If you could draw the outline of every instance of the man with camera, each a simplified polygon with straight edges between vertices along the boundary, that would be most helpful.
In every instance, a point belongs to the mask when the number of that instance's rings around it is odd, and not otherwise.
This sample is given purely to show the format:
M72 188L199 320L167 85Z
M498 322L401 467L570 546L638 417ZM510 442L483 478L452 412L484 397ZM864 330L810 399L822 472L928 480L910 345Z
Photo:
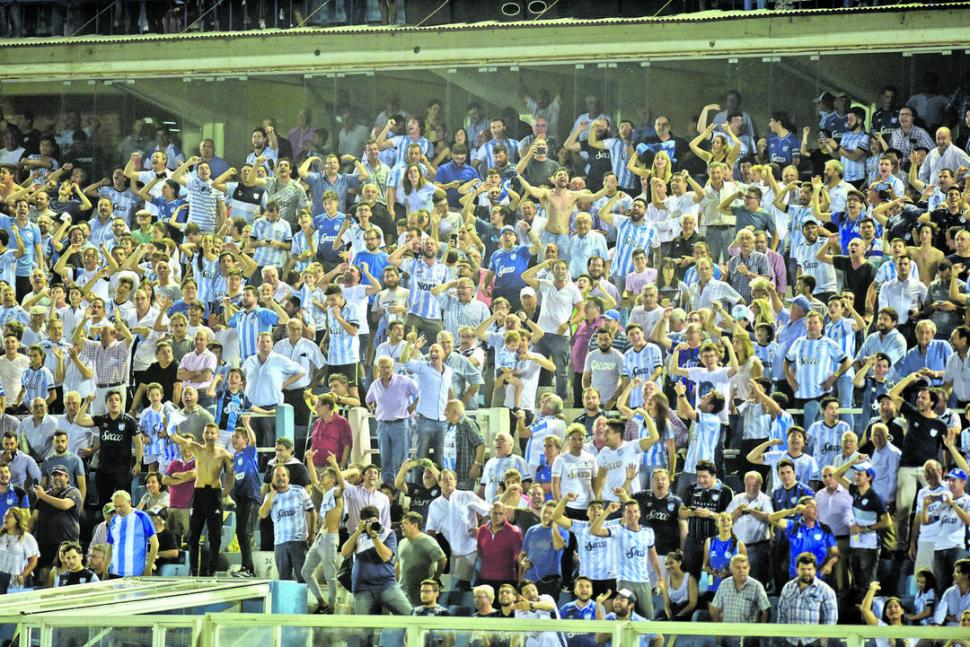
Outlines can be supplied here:
M351 589L354 600L354 615L364 615L379 614L386 611L394 615L410 615L413 608L396 580L394 563L397 546L396 536L390 528L381 524L377 508L365 505L360 511L360 519L354 531L341 548L342 559L354 559L352 570Z

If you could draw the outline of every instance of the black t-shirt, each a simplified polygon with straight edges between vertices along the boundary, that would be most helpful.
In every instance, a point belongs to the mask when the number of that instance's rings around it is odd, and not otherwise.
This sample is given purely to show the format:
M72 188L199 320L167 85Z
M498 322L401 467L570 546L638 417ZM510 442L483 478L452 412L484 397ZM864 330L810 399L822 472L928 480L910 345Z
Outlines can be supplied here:
M640 509L640 524L651 528L654 532L656 548L658 555L664 555L680 547L679 511L684 502L679 497L671 493L662 498L656 497L651 490L647 490L632 495L632 498L638 502Z
M920 467L929 459L938 459L940 449L944 446L942 442L948 431L946 424L938 418L929 418L918 412L916 408L909 403L904 401L900 408L900 413L909 421L909 428L899 446L901 450L900 467Z
M173 360L167 368L162 368L158 362L153 362L145 372L141 383L150 384L157 381L163 388L163 401L173 401L174 387L177 382L178 362ZM146 408L149 404L146 391L143 396L142 406Z
M38 513L37 521L32 531L40 544L58 544L63 541L77 541L79 537L79 513L83 503L79 489L72 487L68 487L64 490L56 491L52 488L47 490L48 495L61 499L71 499L75 505L66 510L62 510L43 500L38 500L35 507Z
M657 136L644 138L643 143L647 146L648 150L641 158L649 167L652 163L654 158L658 152L666 152L670 158L674 170L678 171L683 168L689 153L689 148L686 141L677 137L670 137L667 141L663 142Z
M83 568L76 572L66 571L57 576L57 587L90 583L98 581L96 574L91 569Z
M431 502L438 498L441 493L440 489L437 485L427 489L423 484L408 484L408 495L410 499L409 510L420 513L426 520L428 517L428 512Z
M947 237L947 231L950 227L959 226L967 230L969 225L962 220L963 214L963 210L959 208L956 214L950 212L948 208L943 207L935 210L931 213L930 219L937 227L933 242L934 247L941 250L947 249L946 241Z
M166 529L155 534L158 539L158 552L180 548L172 532ZM159 557L156 561L157 565L180 563L180 556L173 558L163 558Z
M100 444L98 469L121 472L130 470L133 463L133 456L132 441L138 429L137 421L128 414L123 414L114 420L108 414L91 416L98 430Z
M595 148L589 145L588 141L584 141L581 146L581 150L588 155L589 170L587 174L586 184L588 189L593 192L599 191L603 185L603 176L607 173L612 171L612 157L609 149L601 149Z
M309 486L310 482L309 474L305 466L299 462L292 462L284 465L287 469L289 473L290 484L294 486L299 486L305 488ZM268 485L272 483L272 475L275 464L267 467L266 471L264 475L263 483Z
M860 520L857 515L856 524L865 526L872 525L876 522L887 512L885 503L871 486L864 495L860 493L856 485L850 485L849 492L853 498L853 507L854 509L870 513L875 516L875 521L866 520L864 519Z
M875 280L877 272L875 266L868 262L856 269L852 267L850 256L836 255L833 258L833 266L838 270L842 271L845 284L845 289L851 291L854 295L854 307L858 313L864 313L866 297L869 287Z
M690 508L697 509L706 509L717 513L725 511L733 497L733 491L719 480L712 488L704 488L696 483L690 490L683 504ZM688 521L688 536L695 541L702 542L716 534L716 523L713 518L691 517Z

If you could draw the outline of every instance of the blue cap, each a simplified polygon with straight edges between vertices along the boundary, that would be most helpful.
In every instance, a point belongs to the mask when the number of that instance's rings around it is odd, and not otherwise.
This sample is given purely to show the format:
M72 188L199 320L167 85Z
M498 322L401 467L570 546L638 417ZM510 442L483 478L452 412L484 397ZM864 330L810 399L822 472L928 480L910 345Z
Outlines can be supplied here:
M798 305L801 309L807 313L811 310L811 306L809 300L803 295L799 295L791 301L792 305Z
M946 474L945 479L959 479L967 482L967 475L965 471L961 469L957 468L953 468Z
M504 234L507 231L512 233L516 233L515 228L509 225L504 225L500 230L500 234Z
M858 463L853 465L852 468L857 471L861 472L865 472L872 480L875 476L875 470L871 462L867 461L866 462Z
M604 318L613 320L620 321L621 317L619 312L615 309L611 309L606 311L603 315Z

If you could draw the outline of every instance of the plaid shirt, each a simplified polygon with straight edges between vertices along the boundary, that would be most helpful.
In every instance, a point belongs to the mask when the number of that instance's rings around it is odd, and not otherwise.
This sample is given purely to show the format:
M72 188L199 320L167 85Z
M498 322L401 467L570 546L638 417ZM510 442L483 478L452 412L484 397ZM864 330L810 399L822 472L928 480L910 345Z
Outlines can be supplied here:
M774 282L775 277L773 267L769 264L768 257L761 252L751 251L747 258L742 258L741 254L732 257L728 264L728 282L747 303L751 301L750 277L739 273L739 267L744 264L749 271L766 278Z
M797 578L786 583L782 590L779 600L777 623L782 624L836 624L838 620L838 608L836 594L829 585L815 577L813 583L802 589ZM817 638L789 638L788 642L796 644L806 644L815 642Z
M468 480L468 475L475 458L476 448L485 443L476 420L464 415L459 421L450 427L455 426L455 442L456 456L455 469L459 482Z
M95 368L96 382L99 387L127 381L127 371L130 348L128 341L116 340L105 348L100 341L85 340L83 350L84 357L91 360Z
M721 610L723 614L723 622L734 623L754 623L759 622L761 612L771 608L763 584L749 576L739 590L733 577L728 577L721 582L711 604Z

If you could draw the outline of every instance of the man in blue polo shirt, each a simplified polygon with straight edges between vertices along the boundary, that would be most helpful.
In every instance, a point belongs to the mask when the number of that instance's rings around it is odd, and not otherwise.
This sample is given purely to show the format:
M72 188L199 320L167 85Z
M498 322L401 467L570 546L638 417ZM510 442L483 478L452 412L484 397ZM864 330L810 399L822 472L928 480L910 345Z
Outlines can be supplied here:
M231 492L231 496L236 506L236 535L241 557L241 569L235 575L242 577L250 577L254 575L254 568L252 554L252 543L261 497L260 487L261 477L257 461L256 436L250 424L250 415L242 415L241 420L242 426L235 429L232 435L232 445L234 450L233 465L234 482Z
M435 182L445 188L449 206L454 209L461 209L460 196L457 187L462 185L473 179L478 179L479 175L475 168L467 164L468 151L464 144L455 144L451 151L451 161L440 166L435 175Z
M495 281L492 293L493 299L501 296L507 298L513 311L521 310L520 291L526 285L521 276L531 263L531 259L538 249L534 236L532 246L516 245L517 239L515 229L507 224L500 229L500 247L492 254L489 264L489 268L482 284L483 288Z

